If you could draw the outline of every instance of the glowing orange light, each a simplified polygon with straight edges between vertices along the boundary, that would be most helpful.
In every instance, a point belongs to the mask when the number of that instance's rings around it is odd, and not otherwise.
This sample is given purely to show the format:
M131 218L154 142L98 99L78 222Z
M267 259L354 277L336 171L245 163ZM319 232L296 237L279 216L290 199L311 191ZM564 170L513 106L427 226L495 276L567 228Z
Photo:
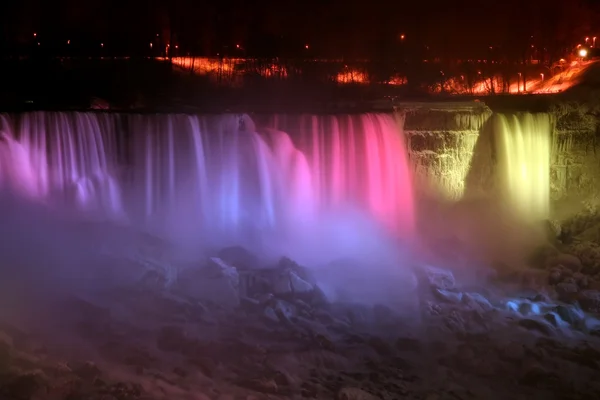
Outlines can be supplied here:
M309 49L309 45L307 43L305 46L305 49Z
M153 46L153 43L150 43L150 48L154 47Z
M585 49L580 49L579 52L579 56L582 57L586 57L588 53L589 52Z
M100 47L104 47L104 43L99 44L102 46Z
M178 49L178 45L175 45L175 48Z
M33 36L36 37L37 37L37 33L33 33Z
M544 73L542 73L540 75L543 82L544 78Z
M67 44L70 44L71 41L69 40L67 40Z
M236 48L238 48L239 50L240 46L239 44L238 44L236 44Z
M589 37L586 37L585 40L586 44L589 40Z
M36 44L39 46L42 44L39 42Z
M405 34L401 34L400 37L401 40L404 40L405 38Z
M583 45L579 44L578 43L577 48L579 48Z

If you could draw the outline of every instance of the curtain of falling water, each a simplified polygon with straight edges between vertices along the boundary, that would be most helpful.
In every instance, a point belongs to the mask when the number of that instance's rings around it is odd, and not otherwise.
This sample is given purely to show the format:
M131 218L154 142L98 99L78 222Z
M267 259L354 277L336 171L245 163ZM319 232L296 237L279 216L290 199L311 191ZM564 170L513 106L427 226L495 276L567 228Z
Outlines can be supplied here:
M306 157L312 180L313 200L320 210L330 210L349 205L356 206L372 215L395 232L406 236L413 232L414 220L413 189L402 130L393 117L383 114L364 114L358 115L320 116L309 115L297 116L279 115L271 117L265 124L288 133L295 145Z
M90 210L103 210L109 213L120 213L122 208L118 184L114 177L118 169L117 159L116 124L118 117L114 115L98 114L47 112L35 112L21 115L9 124L4 124L5 142L9 143L13 159L10 174L20 177L21 183L28 181L29 192L40 198L57 196L82 208ZM19 164L14 163L14 157L19 157Z
M498 188L500 196L516 211L524 218L534 220L546 219L549 215L550 189L551 122L548 114L535 114L526 113L512 115L496 114L494 118L495 151L497 164L496 173L499 184Z
M266 231L283 233L318 224L319 218L342 207L352 206L373 217L397 233L410 234L414 222L412 187L401 129L391 116L375 114L331 116L276 116L257 134L247 116L245 128L237 115L200 116L178 115L128 115L89 113L39 113L21 114L17 119L1 122L8 140L2 151L26 159L13 173L24 174L28 167L37 197L72 202L85 209L113 213L122 211L135 222L157 231L184 238L200 235L232 237L255 235ZM120 171L125 168L129 170L127 180ZM128 132L119 128L125 120Z

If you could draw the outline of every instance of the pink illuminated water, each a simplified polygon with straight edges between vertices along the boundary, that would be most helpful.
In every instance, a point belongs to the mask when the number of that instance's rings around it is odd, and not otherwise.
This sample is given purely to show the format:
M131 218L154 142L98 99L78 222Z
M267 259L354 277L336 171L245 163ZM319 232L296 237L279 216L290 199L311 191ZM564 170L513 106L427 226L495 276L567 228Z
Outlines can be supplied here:
M123 115L103 113L56 113L38 112L0 118L0 130L5 131L0 143L0 176L2 185L42 200L75 206L79 209L109 216L119 216L158 232L181 238L200 237L250 237L266 233L283 237L297 230L307 232L319 225L327 215L350 209L373 220L397 234L411 235L414 217L412 187L401 128L391 116L380 114L325 116L270 116L257 127L248 116L232 115L206 116L180 115Z

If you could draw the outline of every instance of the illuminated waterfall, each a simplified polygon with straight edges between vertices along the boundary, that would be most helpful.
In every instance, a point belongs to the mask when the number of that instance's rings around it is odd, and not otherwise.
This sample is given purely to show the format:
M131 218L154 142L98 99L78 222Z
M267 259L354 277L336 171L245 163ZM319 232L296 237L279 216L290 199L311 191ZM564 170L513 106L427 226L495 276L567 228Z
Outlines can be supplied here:
M96 215L118 215L155 232L183 239L206 237L250 237L269 232L275 238L300 230L309 236L312 229L323 225L323 218L344 208L366 215L378 224L397 234L411 235L414 219L412 185L401 127L389 114L372 114L329 116L276 116L258 127L247 115L123 115L107 113L70 113L37 112L3 117L0 122L5 137L0 141L0 176L12 190L17 182L27 182L27 193L45 201L72 206Z
M511 207L523 217L529 219L545 219L549 217L550 185L551 122L548 114L537 114L526 113L513 115L496 114L493 118L494 143L496 164L495 168L499 194Z

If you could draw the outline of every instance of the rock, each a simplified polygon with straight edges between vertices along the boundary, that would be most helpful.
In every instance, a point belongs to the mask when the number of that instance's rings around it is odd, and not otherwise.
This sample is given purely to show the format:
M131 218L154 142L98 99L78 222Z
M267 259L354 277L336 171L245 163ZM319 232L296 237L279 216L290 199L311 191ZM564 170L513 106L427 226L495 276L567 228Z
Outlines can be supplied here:
M579 290L577 284L568 282L562 282L556 285L556 291L560 300L566 302L571 302L577 299L577 295Z
M275 299L265 308L264 315L270 320L279 322L290 323L292 318L294 318L297 314L297 310L294 305L279 299Z
M392 354L392 350L391 346L382 339L378 337L371 337L367 342L371 348L372 348L380 355L384 356L388 356Z
M209 259L207 267L202 269L191 269L181 272L176 288L183 293L191 297L202 300L211 302L227 308L234 308L238 307L240 303L239 282L239 275L236 269L226 264L223 260L214 257Z
M545 314L544 314L543 318L549 323L553 326L556 327L558 326L560 322L560 318L556 313L550 312Z
M5 384L3 384L1 388L4 395L8 396L7 399L22 400L27 400L31 399L35 396L40 399L46 397L41 393L46 393L48 388L48 379L43 373L38 371L21 375L14 378Z
M314 285L318 282L316 280L308 268L301 266L294 261L286 257L282 257L279 261L276 268L282 271L288 270L292 271L299 277L304 281L305 281Z
M254 379L248 381L242 382L242 385L247 387L253 390L263 393L269 393L273 394L278 393L278 386L274 379Z
M541 314L541 309L539 305L539 304L526 301L521 301L523 302L518 303L517 311L524 316L537 315Z
M411 338L402 337L397 339L395 345L396 349L400 350L401 351L409 351L420 352L422 348L421 343L417 339Z
M573 278L580 289L586 289L588 288L590 284L590 280L588 276L583 274L579 272L577 272L573 274L572 278Z
M373 316L375 324L384 325L393 322L395 315L391 308L385 305L379 304L373 305Z
M596 290L585 290L581 292L580 291L578 300L583 310L593 313L600 313L600 291Z
M208 259L208 264L206 269L207 277L212 278L225 278L229 281L237 288L239 285L239 276L238 272L236 268L229 265L221 259L216 257L212 257Z
M97 366L93 362L89 361L79 365L69 365L72 371L80 378L84 380L92 381L102 373Z
M529 330L537 331L541 333L549 336L553 334L554 332L552 325L545 321L541 321L536 319L525 318L518 321L517 324L520 326Z
M435 267L431 266L426 266L422 269L425 275L426 283L431 287L435 289L449 290L455 288L455 279L453 275L450 271Z
M258 256L246 249L240 246L232 246L221 249L218 253L218 257L222 260L227 264L238 269L242 270L255 269L260 267L260 264Z
M560 318L563 321L571 325L576 326L582 322L585 317L584 313L574 305L557 305L553 310Z
M600 320L592 317L588 317L583 320L582 325L584 332L591 334L595 336L600 336Z
M550 270L548 277L548 282L553 285L555 285L561 282L563 278L563 273L561 269L555 267Z
M158 334L157 341L157 347L161 350L169 352L182 352L187 349L191 342L181 327L173 326L166 326L161 329Z
M300 278L295 272L288 269L282 272L279 276L275 278L273 285L273 292L277 295L299 295L311 293L315 288L312 284Z
M471 309L476 310L482 312L486 312L491 310L495 307L482 295L478 293L464 293L461 302L465 305Z
M457 304L461 302L463 294L459 292L450 291L437 288L433 288L433 292L436 298L439 300L444 302Z
M337 394L337 400L381 400L381 398L363 390L358 388L352 387L346 387L339 390Z
M547 261L547 268L555 267L560 265L572 271L577 271L581 270L582 266L581 260L577 256L570 254L560 254L553 257L550 257Z
M549 385L558 380L558 378L555 373L546 371L541 365L535 364L525 368L521 376L518 381L520 385L533 386L537 388Z

